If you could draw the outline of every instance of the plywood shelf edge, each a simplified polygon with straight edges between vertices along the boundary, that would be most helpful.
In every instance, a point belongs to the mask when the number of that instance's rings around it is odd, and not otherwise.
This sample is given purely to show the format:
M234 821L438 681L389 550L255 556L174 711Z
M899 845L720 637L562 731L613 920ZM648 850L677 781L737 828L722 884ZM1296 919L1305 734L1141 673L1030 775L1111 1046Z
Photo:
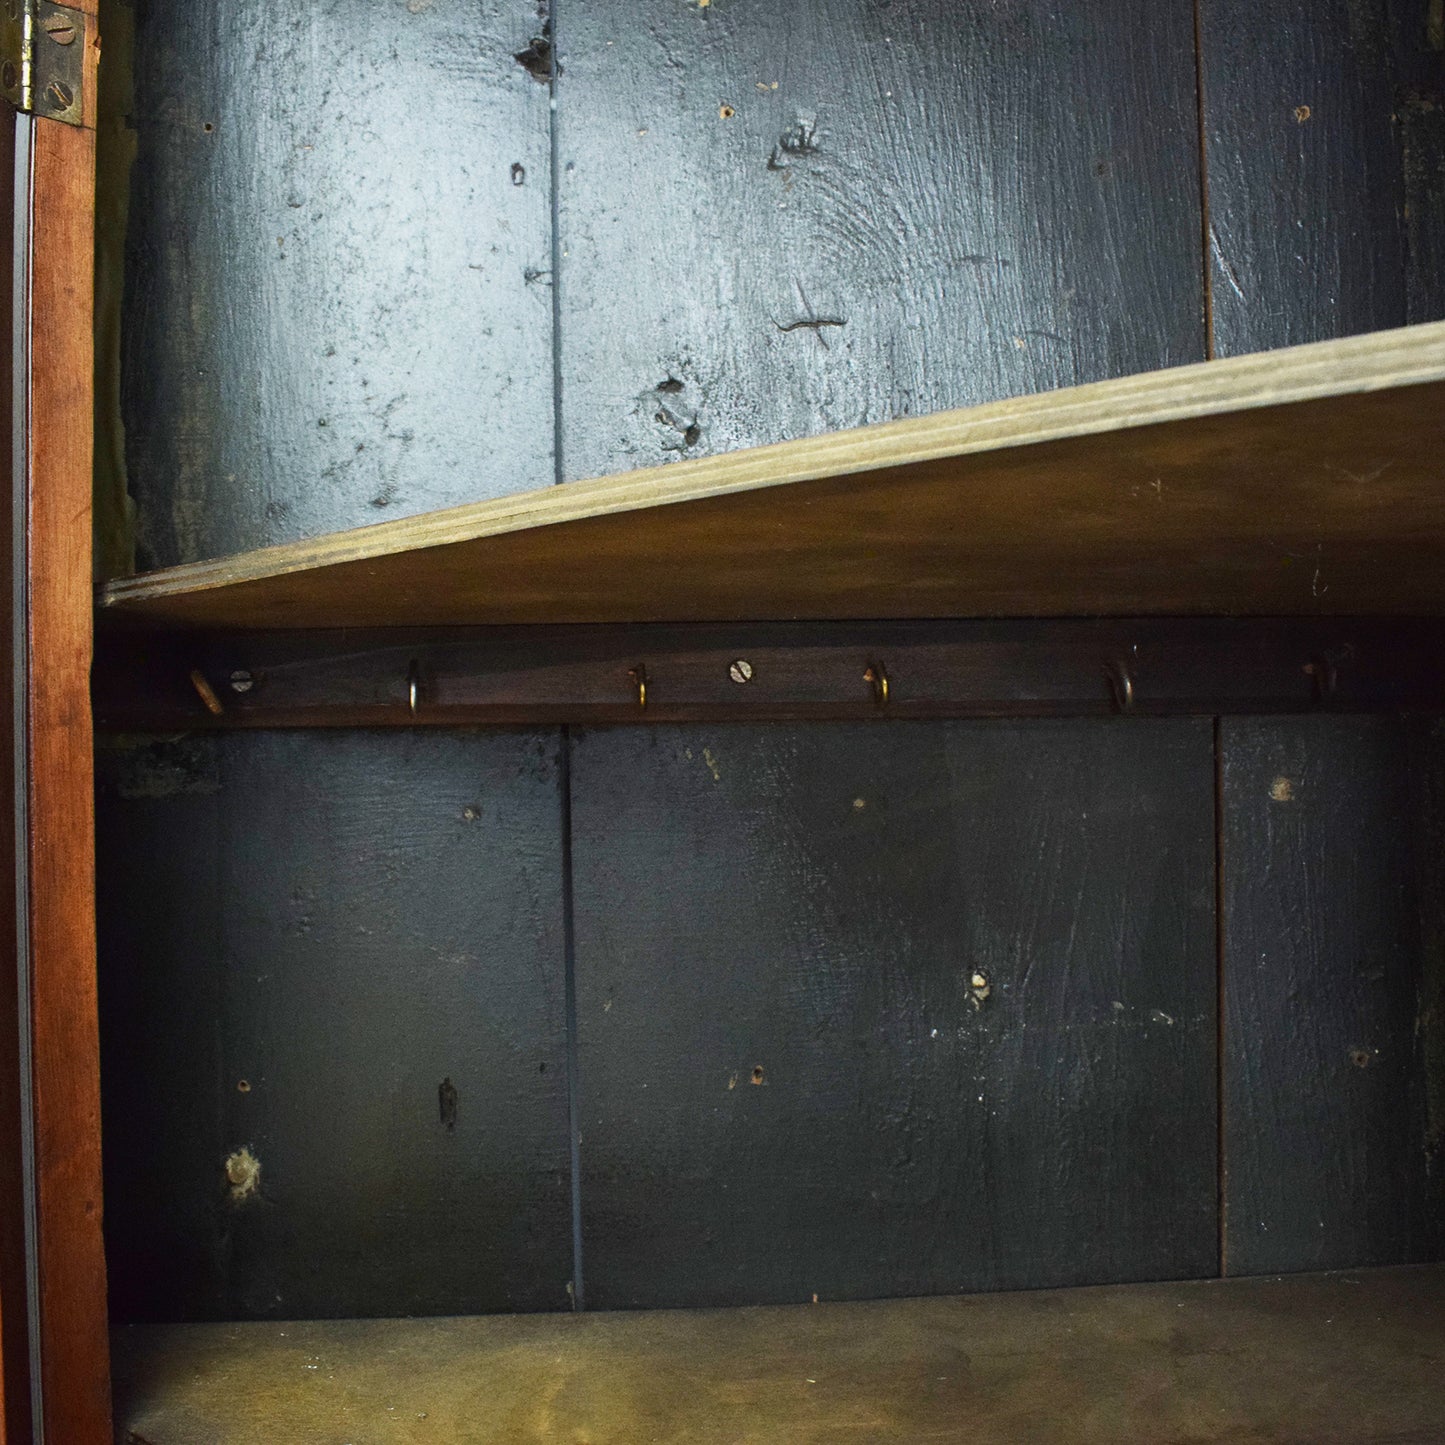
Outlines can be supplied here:
M284 626L679 620L737 617L996 616L1096 612L1432 612L1445 606L1445 582L1421 575L1445 535L1445 323L1434 323L1134 376L533 491L111 582L100 593L104 611L169 623Z

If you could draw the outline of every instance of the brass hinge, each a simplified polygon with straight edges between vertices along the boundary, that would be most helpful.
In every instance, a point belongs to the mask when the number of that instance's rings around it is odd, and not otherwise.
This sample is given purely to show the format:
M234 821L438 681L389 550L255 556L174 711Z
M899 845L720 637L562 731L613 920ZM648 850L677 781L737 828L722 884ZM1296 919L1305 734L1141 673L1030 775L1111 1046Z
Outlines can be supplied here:
M76 126L84 124L85 86L86 17L82 12L42 0L0 0L0 93L16 109Z

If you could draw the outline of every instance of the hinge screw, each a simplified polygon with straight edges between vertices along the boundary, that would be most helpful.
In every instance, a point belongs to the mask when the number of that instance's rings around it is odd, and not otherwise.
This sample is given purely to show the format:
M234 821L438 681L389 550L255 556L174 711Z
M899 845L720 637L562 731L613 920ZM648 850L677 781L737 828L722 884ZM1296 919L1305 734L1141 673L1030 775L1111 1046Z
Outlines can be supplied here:
M749 682L753 676L753 669L751 663L744 659L738 659L731 663L729 670L729 676L734 683L743 684Z
M47 88L45 92L46 97L57 110L68 110L74 102L74 93L70 88L60 81L53 81Z
M6 90L13 90L17 88L19 83L19 75L15 63L6 60L0 70L0 80Z
M231 673L229 681L231 689L238 694L243 694L250 691L254 685L254 678L249 671L239 669Z
M44 29L56 43L65 46L72 44L77 37L77 28L72 20L65 16L51 13L43 22Z

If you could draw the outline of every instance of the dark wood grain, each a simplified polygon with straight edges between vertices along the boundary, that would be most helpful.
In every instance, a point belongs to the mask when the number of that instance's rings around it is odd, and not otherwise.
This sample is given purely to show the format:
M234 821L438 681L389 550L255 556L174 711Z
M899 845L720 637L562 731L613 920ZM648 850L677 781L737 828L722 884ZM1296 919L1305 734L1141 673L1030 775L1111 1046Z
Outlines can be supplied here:
M557 18L563 466L570 480L1203 358L1198 165L1191 8L1136 0L1083 10L1031 2L961 7L934 0L880 5L844 0L772 5L756 0L710 5L608 2L564 7Z
M743 624L348 630L155 634L112 626L102 631L91 687L98 726L123 732L277 727L516 725L1013 716L1159 715L1445 709L1445 631L1435 619L1043 619L948 622ZM196 687L197 672L222 710L214 713ZM412 710L409 680L415 678L418 704ZM637 679L646 672L645 707Z
M1436 319L1445 314L1439 221L1445 207L1445 129L1437 117L1445 74L1445 55L1429 47L1426 4L1407 0L1300 0L1263 6L1244 0L1200 0L1202 73L1210 227L1209 239L1214 344L1221 356Z
M1439 722L1404 723L1385 719L1224 720L1221 733L1225 967L1224 1140L1227 1269L1240 1274L1438 1258L1445 1241L1445 1069L1442 1065L1445 985L1445 904L1438 875L1445 834L1445 732Z
M1210 1274L1216 1264L1211 725L1179 721L626 729L581 734L572 765L584 1260L589 1303L602 1308L824 1299Z
M102 840L109 1247L116 1264L115 1309L121 1318L297 1317L566 1308L571 1264L561 922L560 806L555 733L302 734L275 732L155 743L106 755ZM228 1165L243 1148L260 1164L258 1188L245 1191L245 1161Z
M137 11L135 112L138 140L127 266L124 408L131 485L138 501L140 558L152 565L206 557L539 485L552 479L548 92L514 58L540 26L533 0L490 0L470 5L339 0L281 8L255 0L152 0Z

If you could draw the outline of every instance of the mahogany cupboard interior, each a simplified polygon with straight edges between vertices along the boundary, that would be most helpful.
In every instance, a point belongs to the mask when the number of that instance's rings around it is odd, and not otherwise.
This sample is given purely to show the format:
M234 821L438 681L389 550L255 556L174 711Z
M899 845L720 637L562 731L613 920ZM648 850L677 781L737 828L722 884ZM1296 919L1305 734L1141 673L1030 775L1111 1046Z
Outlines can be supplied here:
M1445 637L1445 24L1431 3L995 3L713 0L334 0L311 5L104 3L97 143L95 759L104 1220L119 1440L1433 1440L1445 1429Z

